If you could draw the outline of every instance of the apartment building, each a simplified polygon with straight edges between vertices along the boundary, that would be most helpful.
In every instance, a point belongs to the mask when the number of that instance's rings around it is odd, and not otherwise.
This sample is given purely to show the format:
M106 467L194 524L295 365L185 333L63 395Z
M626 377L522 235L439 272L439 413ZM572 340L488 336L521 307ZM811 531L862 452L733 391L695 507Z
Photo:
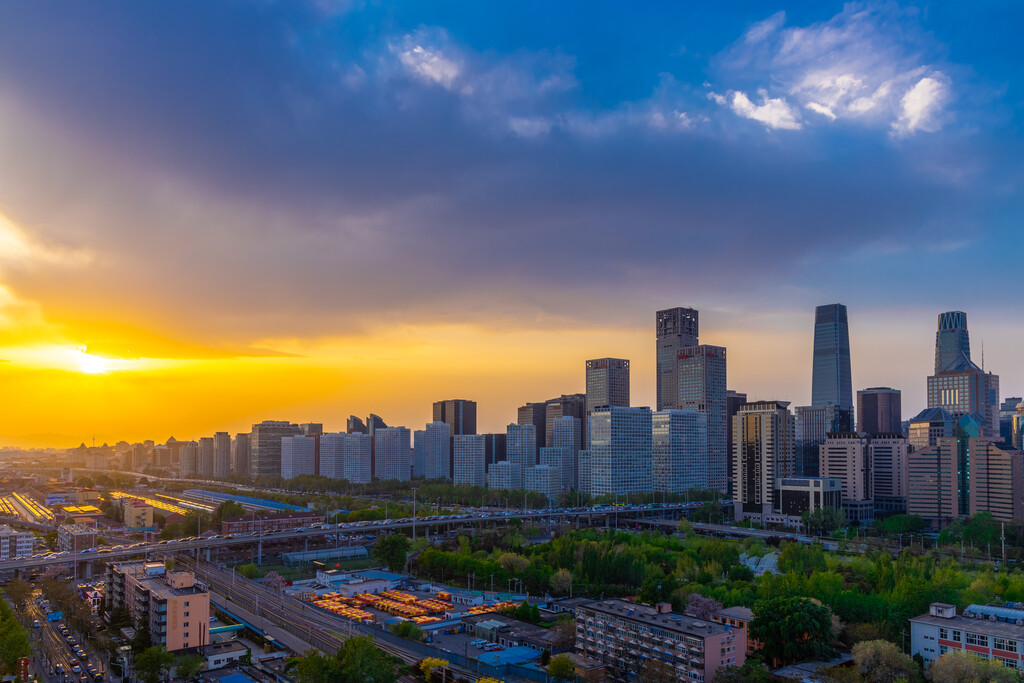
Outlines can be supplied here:
M19 532L13 529L8 525L0 525L0 560L6 560L18 557L31 557L33 548L33 534L30 532Z
M924 659L926 667L933 663L938 657L952 650L967 650L987 659L999 659L1007 668L1024 669L1024 607L1012 602L1001 605L970 605L959 615L954 604L932 603L927 614L910 619L911 631L911 654L920 654Z
M126 609L136 627L148 627L154 644L164 646L171 652L194 649L209 644L209 622L210 614L209 593L196 584L194 573L185 571L167 571L163 562L108 563L106 575L106 592L110 599L111 610Z
M79 552L96 546L96 541L97 533L95 528L79 524L65 524L58 527L58 532L57 543L59 551Z

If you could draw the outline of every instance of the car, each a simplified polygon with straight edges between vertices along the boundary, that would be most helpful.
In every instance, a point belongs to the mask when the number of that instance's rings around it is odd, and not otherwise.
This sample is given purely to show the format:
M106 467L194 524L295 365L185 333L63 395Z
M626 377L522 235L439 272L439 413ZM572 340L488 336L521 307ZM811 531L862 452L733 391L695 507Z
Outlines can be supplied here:
M39 628L40 627L40 623L38 620L34 620L32 625L34 629L35 628Z
M96 547L92 547L81 551L81 554L85 554L98 552Z
M77 663L73 663L71 666L71 671L72 671L78 675L81 671L81 666Z

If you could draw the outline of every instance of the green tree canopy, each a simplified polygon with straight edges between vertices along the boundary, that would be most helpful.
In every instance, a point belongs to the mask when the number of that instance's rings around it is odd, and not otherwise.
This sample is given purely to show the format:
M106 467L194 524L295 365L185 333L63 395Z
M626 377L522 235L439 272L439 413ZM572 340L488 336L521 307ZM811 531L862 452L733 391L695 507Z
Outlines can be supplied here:
M297 683L395 683L399 677L399 661L378 648L369 636L350 637L332 656L325 656L315 651L308 652L296 666Z
M400 572L404 571L408 552L411 547L411 542L408 537L400 534L391 534L378 540L372 551L372 556L393 571Z
M797 597L787 597L757 601L753 609L754 617L750 628L751 636L763 642L763 655L772 662L785 663L830 659L836 655L831 645L834 639L831 611L809 599Z
M926 675L928 680L934 683L956 683L973 682L996 683L1020 683L1020 674L1018 670L1005 667L999 660L987 660L975 654L959 650L951 650L940 656L929 668Z
M174 661L174 656L161 645L147 647L135 659L135 670L139 679L145 683L159 683Z
M892 643L884 640L862 641L854 646L852 652L853 658L860 672L869 680L876 683L894 683L901 681L913 682L920 679L920 669L912 659Z
M551 658L548 664L548 673L557 680L568 680L573 678L575 674L575 667L570 657L564 654L560 654Z

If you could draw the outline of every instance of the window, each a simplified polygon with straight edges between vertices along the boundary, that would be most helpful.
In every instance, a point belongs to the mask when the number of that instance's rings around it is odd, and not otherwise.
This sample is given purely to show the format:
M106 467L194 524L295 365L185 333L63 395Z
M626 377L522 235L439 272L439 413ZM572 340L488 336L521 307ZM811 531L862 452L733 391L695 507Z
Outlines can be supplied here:
M944 640L948 640L948 629L944 628L940 628L939 631L939 638Z
M1009 668L1016 669L1020 667L1017 660L1010 659L1006 658L998 657L996 658L1003 663L1004 667Z
M1004 639L1004 638L995 637L993 640L993 648L1009 652L1017 653L1017 645L1016 641Z
M987 647L988 645L988 637L986 636L968 632L966 641L968 645L975 645Z
M962 642L961 639L961 632L958 630L953 630L952 635L952 640L955 642Z
M947 646L940 645L939 650L940 657L941 655L946 653L949 649Z

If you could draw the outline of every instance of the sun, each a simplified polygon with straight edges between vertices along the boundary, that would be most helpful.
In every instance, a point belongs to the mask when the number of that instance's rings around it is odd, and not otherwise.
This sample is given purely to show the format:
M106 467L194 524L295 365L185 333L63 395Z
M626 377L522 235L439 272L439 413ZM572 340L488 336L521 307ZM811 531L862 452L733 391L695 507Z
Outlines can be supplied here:
M103 374L107 372L111 369L111 364L109 360L104 358L93 355L84 351L78 350L76 360L79 371L86 374Z

